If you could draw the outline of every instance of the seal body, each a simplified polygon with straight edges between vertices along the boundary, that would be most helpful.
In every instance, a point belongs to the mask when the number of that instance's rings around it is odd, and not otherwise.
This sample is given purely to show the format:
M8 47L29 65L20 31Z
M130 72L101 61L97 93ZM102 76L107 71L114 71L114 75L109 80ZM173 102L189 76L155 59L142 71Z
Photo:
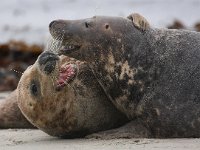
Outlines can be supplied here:
M61 20L53 21L50 25L50 32L54 38L58 39L61 35L64 37L63 44L63 48L60 53L84 60L89 62L92 69L101 86L107 94L109 98L118 109L125 114L129 119L138 121L150 131L152 137L200 137L200 101L199 88L200 83L199 76L200 72L199 68L200 60L200 33L187 31L148 28L144 31L139 30L134 25L131 20L125 18L115 17L97 16L89 19L77 20Z
M16 90L11 93L10 93L8 97L0 98L0 127L1 129L16 128L34 128L34 126L28 122L26 118L23 115L18 107L17 102L17 97L16 99L17 93L17 92Z
M55 136L68 138L81 137L94 132L110 129L121 125L127 122L128 120L125 115L118 111L108 99L103 90L98 83L89 67L88 68L87 63L83 62L64 56L57 57L59 56L49 52L45 52L40 55L38 59L33 66L30 66L24 73L21 78L17 88L18 100L18 104L20 109L26 118L34 125L50 135Z

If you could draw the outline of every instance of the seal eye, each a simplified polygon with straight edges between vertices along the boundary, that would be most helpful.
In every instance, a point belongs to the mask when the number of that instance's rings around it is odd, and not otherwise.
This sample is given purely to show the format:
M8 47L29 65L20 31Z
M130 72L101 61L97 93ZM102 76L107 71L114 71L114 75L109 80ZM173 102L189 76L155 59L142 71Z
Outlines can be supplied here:
M88 22L85 22L85 27L88 28L90 27L88 26L90 26Z
M105 24L105 28L108 29L109 28L109 24Z
M38 84L34 81L32 81L30 85L30 91L33 96L38 96L39 92L39 88Z
M31 88L30 86L31 90L31 93L36 96L38 92L38 90L36 84L31 84Z

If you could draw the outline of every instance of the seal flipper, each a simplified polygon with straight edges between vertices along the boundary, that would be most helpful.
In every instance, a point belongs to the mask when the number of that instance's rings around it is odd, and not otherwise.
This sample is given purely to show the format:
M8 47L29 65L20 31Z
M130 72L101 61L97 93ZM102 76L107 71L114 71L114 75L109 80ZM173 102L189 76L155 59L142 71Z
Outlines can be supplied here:
M105 139L109 139L126 138L150 138L151 136L151 134L149 130L144 126L142 124L139 120L134 120L121 127L114 129L100 132L96 133L86 136L86 138Z
M18 107L17 101L16 96L17 98L17 93L18 92L14 91L9 96L4 98L0 100L0 129L3 128L35 128L32 124L29 123L23 115Z
M141 15L137 13L134 13L130 14L127 18L131 20L132 21L134 26L138 29L144 31L148 29L149 27L150 29L150 25L149 22L145 19L147 18L145 18Z

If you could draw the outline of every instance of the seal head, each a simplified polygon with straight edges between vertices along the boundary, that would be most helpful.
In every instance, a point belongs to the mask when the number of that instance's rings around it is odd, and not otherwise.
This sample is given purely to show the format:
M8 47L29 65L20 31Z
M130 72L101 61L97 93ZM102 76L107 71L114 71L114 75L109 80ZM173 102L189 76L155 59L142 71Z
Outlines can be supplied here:
M103 16L96 16L91 18L79 20L56 20L50 23L50 32L54 39L62 40L63 47L61 48L60 53L66 55L89 62L89 64L102 87L108 95L109 98L115 105L121 111L127 114L130 118L134 118L136 113L134 111L145 92L145 88L150 84L151 74L148 74L151 67L153 54L152 56L150 48L145 35L149 27L149 25L145 19L137 14L131 15L127 18Z
M63 49L61 49L60 53L65 54L70 54L75 57L81 59L87 58L99 49L104 48L103 52L109 51L109 49L105 49L108 45L111 47L113 46L112 43L127 43L127 36L130 40L130 43L132 43L131 38L132 38L131 33L135 33L136 38L138 33L139 36L140 31L144 32L150 28L148 21L141 15L137 13L131 13L127 18L127 19L120 17L98 16L93 16L95 17L79 20L56 20L52 21L49 25L49 29L51 34L55 39L62 40L64 45ZM76 51L81 52L81 56L78 56L78 52L76 55ZM120 48L122 47L117 47Z
M49 52L44 52L39 57L37 61L25 71L18 85L17 91L18 95L18 105L25 117L34 125L50 135L69 138L72 137L81 137L91 133L112 128L121 125L127 121L126 117L116 110L114 106L110 103L105 94L98 84L86 63L64 56L58 56Z

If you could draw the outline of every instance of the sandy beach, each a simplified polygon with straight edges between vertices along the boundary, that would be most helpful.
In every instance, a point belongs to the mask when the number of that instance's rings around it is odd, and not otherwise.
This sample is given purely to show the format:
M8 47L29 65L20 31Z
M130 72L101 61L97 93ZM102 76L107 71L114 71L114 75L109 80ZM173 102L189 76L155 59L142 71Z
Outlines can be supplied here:
M46 149L51 150L59 149L59 150L63 149L72 150L80 150L78 149L85 150L111 150L109 149L115 150L120 149L127 150L131 149L144 150L151 150L155 149L160 150L190 150L188 149L195 150L199 150L200 148L200 139L123 139L107 140L85 139L61 139L53 137L50 136L46 134L39 130L21 130L23 129L17 130L10 129L6 130L0 130L0 149L3 150L12 150L10 149L19 150L26 150L33 149L42 150Z

